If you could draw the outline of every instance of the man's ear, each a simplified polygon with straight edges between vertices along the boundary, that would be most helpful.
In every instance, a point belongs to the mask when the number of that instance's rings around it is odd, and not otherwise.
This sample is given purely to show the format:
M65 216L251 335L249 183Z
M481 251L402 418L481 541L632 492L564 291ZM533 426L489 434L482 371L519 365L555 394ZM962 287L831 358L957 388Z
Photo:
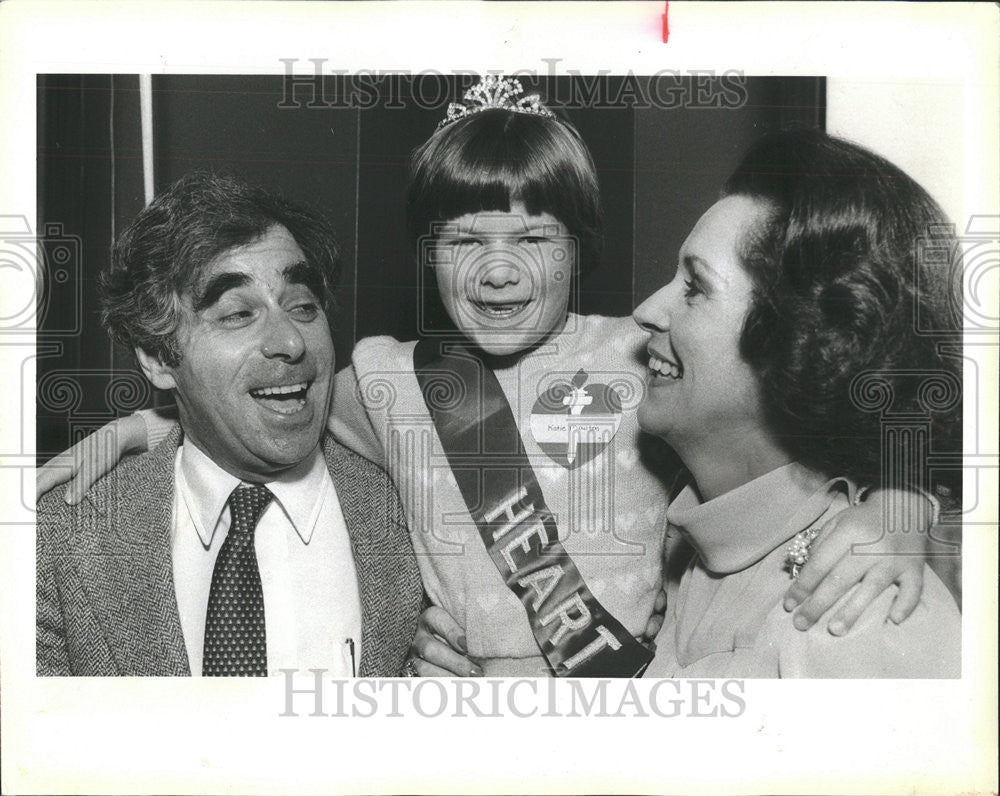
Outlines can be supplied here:
M145 375L153 385L159 389L167 390L176 388L176 382L173 375L173 369L163 363L160 358L149 353L138 346L135 351L139 364Z

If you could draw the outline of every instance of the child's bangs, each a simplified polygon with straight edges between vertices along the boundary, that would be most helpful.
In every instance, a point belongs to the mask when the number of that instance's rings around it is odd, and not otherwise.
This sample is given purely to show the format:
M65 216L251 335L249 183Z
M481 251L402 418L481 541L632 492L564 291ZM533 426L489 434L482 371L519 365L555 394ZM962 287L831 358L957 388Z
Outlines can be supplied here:
M529 215L551 214L567 228L568 233L578 239L580 262L585 269L596 260L599 245L601 218L597 180L591 156L571 124L535 115L505 111L483 111L440 130L414 153L408 199L408 219L414 244L433 231L433 224L477 213L510 212L512 202L522 201Z
M574 171L563 158L545 157L545 153L523 141L507 137L496 140L482 139L468 141L467 146L449 153L437 170L432 191L437 200L437 220L446 220L481 212L510 212L512 202L522 201L531 215L548 212L566 223L572 224L573 219L567 216L565 197L579 192L579 184L569 172Z

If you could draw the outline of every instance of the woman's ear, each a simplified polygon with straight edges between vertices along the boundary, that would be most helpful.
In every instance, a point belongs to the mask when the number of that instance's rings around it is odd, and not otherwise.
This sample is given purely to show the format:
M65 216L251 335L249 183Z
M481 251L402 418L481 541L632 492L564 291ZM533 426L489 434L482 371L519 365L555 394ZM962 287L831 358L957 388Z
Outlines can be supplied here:
M146 377L156 388L167 390L177 388L173 373L173 368L163 363L160 357L151 354L139 347L135 347L135 352L138 362Z

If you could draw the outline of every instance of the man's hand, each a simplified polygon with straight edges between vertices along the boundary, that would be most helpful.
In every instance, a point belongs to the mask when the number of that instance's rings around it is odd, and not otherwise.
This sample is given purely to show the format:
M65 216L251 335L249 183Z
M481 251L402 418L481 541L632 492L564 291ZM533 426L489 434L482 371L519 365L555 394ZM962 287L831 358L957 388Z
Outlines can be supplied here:
M483 677L483 671L477 664L468 658L467 646L464 631L452 617L444 609L431 605L420 616L415 637L410 650L410 660L420 677L449 677L453 676L466 677Z
M847 633L864 611L885 589L897 583L899 590L889 611L889 619L898 625L909 617L919 602L923 589L924 566L933 511L929 501L916 493L899 490L877 490L864 502L840 513L826 524L798 578L785 594L784 607L788 612L797 608L793 623L798 630L808 630L845 594L859 582L858 588L829 621L827 628L833 636Z
M71 505L77 505L92 485L114 467L128 453L145 450L147 437L145 423L139 415L130 415L111 422L83 439L68 450L53 457L37 471L36 490L36 499L57 486L69 482L64 495L65 502Z

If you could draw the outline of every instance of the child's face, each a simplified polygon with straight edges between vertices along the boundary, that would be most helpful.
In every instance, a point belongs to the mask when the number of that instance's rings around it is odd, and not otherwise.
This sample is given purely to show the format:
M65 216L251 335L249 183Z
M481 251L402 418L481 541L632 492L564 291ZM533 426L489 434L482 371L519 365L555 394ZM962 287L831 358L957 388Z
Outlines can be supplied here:
M448 314L465 336L486 352L495 355L510 355L529 348L565 325L577 248L566 227L550 214L529 215L523 203L514 201L509 212L491 211L464 215L448 222L435 237L429 263L433 264L439 291Z

